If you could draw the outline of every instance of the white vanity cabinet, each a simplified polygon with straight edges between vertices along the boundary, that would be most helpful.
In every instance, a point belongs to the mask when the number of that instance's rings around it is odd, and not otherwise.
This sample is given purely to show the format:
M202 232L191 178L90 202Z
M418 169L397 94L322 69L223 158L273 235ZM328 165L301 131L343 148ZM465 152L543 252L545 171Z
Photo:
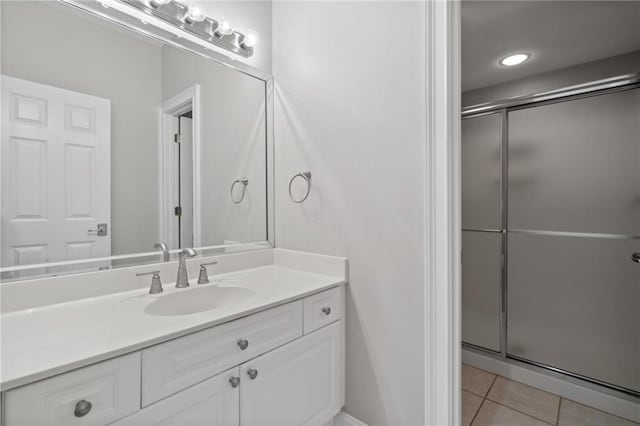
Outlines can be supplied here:
M344 403L344 286L324 291L131 353L10 390L4 393L4 426L50 425L183 426L295 426L324 424L339 412Z
M157 345L142 351L142 406L146 406L230 368L302 336L302 323L303 301L296 301L287 304Z
M342 322L337 322L246 363L241 366L241 384L240 389L241 425L285 426L322 425L340 411L344 400L343 371L344 367Z

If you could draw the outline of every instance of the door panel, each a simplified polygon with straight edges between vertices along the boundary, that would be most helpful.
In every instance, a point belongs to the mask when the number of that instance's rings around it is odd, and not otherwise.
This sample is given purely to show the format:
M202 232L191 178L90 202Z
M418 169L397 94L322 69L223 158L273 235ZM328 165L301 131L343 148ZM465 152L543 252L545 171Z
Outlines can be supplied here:
M502 276L502 234L497 233L462 231L462 341L468 343L496 351L500 351L500 299Z
M343 386L344 374L343 370L344 354L342 320L246 363L241 366L241 424L253 426L314 426L324 424L333 418L340 410L344 403ZM256 372L253 379L250 375L251 371Z
M2 77L2 266L11 266L109 256L111 252L110 231L104 236L98 236L89 230L97 229L98 222L110 225L111 206L110 175L110 100L6 76Z
M509 228L556 231L640 235L640 88L626 91L509 112Z
M507 350L509 354L640 392L640 310L637 305L640 300L640 265L631 261L631 253L640 251L640 240L553 236L510 233L508 243L508 315Z
M201 161L193 158L193 119L184 116L179 118L181 139L180 147L180 205L182 208L182 213L180 217L180 247L194 247L194 232L193 225L194 221L193 198L193 181L194 177L193 173L194 169L193 167L194 161Z
M462 223L463 229L501 229L501 113L462 119Z
M233 387L230 381L232 377L239 378L239 368L236 367L158 402L114 424L116 426L239 426L239 386Z

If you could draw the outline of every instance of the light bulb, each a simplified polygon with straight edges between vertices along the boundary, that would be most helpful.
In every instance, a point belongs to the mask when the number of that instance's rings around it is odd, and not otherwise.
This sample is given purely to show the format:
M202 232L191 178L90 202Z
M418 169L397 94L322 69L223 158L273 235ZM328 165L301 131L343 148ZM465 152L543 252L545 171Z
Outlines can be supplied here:
M157 8L161 6L165 5L171 2L173 0L149 0L149 3L152 7Z
M499 64L505 66L513 66L518 65L530 59L531 55L532 54L526 53L520 53L516 54L510 55L501 59L500 58Z
M185 21L190 24L194 23L195 22L201 22L205 20L206 16L203 10L197 7L189 7L185 17Z
M259 41L259 39L258 34L254 31L249 30L243 37L240 43L243 48L254 48L258 45Z
M214 32L215 34L216 35L220 37L232 34L233 32L231 25L228 21L223 18L219 22L218 20L218 25Z

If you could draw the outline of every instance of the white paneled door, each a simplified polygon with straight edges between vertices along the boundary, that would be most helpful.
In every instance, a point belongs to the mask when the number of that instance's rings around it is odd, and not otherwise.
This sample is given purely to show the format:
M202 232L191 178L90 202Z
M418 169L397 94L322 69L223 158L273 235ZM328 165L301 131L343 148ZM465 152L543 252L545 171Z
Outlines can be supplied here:
M110 202L110 179L111 109L109 100L2 75L2 149L2 267L107 256L111 255ZM99 227L107 231L97 232Z

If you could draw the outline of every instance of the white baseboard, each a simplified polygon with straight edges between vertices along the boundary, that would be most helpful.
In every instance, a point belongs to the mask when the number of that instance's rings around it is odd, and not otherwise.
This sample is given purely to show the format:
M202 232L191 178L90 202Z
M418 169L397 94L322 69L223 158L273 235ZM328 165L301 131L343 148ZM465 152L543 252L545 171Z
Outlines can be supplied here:
M633 397L625 398L607 394L563 379L561 375L546 374L498 359L467 349L462 349L462 363L470 365L531 386L577 402L640 423L640 402L632 401Z
M366 424L352 416L346 413L340 412L334 419L334 426L367 426Z

